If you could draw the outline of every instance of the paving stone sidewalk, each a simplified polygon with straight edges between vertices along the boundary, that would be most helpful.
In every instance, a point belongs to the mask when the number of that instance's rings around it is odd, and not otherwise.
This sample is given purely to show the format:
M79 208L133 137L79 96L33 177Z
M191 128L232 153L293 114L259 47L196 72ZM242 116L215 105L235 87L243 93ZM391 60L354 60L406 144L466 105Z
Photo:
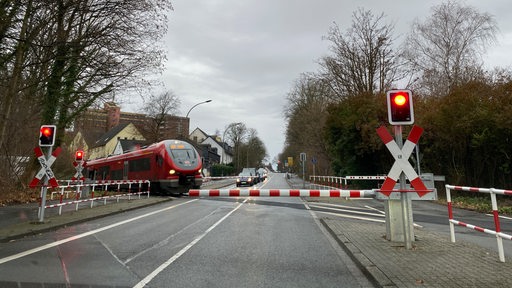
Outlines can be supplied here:
M386 231L385 224L346 219L339 219L323 218L321 221L336 238L339 243L360 266L379 285L383 287L512 287L512 278L510 274L512 270L512 262L499 262L498 254L473 244L460 241L452 243L443 235L419 229L415 229L416 240L413 244L413 250L405 250L404 243L392 242L385 239Z

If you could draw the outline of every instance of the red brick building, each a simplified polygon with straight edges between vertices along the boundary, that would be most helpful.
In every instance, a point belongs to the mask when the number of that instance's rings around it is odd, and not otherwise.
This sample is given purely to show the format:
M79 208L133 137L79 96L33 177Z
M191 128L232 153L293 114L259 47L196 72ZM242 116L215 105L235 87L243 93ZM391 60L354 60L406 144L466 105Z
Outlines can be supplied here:
M165 139L174 139L187 138L189 134L189 118L177 116L167 115L162 123L158 128L148 129L154 127L153 120L145 114L126 112L122 112L119 106L112 102L105 103L103 109L89 109L80 117L75 121L74 128L74 133L81 132L88 143L93 143L104 134L117 125L122 124L133 123L149 142L154 142Z

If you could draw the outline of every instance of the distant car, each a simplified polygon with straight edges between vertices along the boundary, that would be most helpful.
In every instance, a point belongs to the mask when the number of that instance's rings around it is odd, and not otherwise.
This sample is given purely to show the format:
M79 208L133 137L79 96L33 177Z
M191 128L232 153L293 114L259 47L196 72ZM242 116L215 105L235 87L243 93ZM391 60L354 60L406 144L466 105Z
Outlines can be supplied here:
M259 168L261 169L258 169L258 173L259 175L260 181L264 181L267 177L267 170L263 168Z
M253 176L253 184L258 184L256 183L260 182L260 177L258 171L257 172L256 168L243 168L241 174L243 173L245 175Z
M236 180L236 185L237 187L244 186L252 186L252 185L256 184L256 182L258 177L246 172L242 171L239 175Z

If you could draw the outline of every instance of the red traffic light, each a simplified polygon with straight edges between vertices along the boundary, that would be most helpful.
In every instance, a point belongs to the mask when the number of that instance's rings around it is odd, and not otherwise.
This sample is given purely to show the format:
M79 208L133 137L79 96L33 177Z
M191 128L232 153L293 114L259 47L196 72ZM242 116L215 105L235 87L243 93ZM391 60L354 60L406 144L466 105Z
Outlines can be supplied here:
M55 138L56 126L54 125L42 125L40 129L39 146L54 146Z
M390 124L395 125L409 125L414 123L414 114L412 100L412 92L409 90L391 90L387 92L388 115L388 119Z
M75 152L75 160L77 161L81 161L83 160L84 152L81 150L79 150Z
M398 106L402 106L406 104L407 100L406 96L405 96L402 94L396 94L393 99L393 103Z

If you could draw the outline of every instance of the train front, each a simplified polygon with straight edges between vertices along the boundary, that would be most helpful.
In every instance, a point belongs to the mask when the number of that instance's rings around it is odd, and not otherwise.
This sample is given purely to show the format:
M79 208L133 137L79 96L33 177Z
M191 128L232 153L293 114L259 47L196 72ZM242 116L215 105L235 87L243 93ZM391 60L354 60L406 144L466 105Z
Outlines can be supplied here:
M192 188L197 189L202 185L202 177L201 173L202 165L202 161L200 155L192 145L184 141L176 140L165 140L165 149L169 157L168 159L170 167L168 179L164 183L160 183L161 188L165 190L171 191L177 188L180 190L184 190Z

